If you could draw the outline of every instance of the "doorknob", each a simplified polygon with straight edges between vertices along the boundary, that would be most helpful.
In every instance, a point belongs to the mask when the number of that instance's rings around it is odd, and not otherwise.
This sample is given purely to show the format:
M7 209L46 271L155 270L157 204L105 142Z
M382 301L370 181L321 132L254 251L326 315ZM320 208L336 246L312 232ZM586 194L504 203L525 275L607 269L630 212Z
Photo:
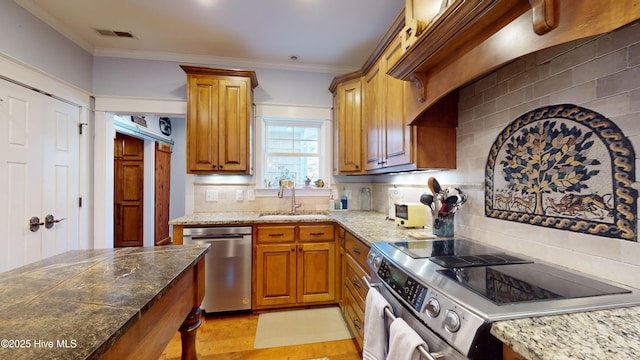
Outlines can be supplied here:
M54 223L58 223L66 219L67 218L55 219L53 215L49 214L45 217L45 228L50 229L56 224Z
M31 232L36 232L38 231L40 226L44 225L44 223L41 223L39 217L32 217L29 221L29 228Z

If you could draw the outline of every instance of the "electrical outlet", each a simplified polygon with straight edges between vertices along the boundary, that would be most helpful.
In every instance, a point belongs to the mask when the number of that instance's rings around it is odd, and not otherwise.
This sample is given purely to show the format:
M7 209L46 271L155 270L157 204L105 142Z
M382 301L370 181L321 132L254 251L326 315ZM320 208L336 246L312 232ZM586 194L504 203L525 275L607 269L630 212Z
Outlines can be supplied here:
M244 197L244 193L243 190L236 190L236 200L241 201L242 201Z
M255 190L247 190L247 200L252 201L256 200L255 199Z
M214 202L218 201L218 191L216 190L206 190L205 197L207 202Z
M352 197L352 191L350 190L346 190L346 194L347 198L351 199Z

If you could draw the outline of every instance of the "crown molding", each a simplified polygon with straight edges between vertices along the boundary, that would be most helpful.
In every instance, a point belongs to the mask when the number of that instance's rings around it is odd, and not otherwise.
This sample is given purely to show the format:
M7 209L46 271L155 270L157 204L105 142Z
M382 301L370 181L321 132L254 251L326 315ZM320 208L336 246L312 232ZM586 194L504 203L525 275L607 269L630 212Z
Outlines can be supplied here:
M334 66L296 63L296 64L281 62L256 59L238 58L176 53L166 52L144 51L107 48L97 48L93 51L94 56L104 57L123 58L142 60L164 61L204 65L216 65L228 67L234 67L246 69L256 69L254 68L294 71L339 74L356 70L358 67L340 66Z

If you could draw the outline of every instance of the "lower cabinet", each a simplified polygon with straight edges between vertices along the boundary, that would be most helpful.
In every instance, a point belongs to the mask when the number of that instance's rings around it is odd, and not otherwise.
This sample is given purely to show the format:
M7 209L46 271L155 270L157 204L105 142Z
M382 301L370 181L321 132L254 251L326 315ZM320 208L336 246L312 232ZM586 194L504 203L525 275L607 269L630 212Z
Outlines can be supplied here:
M316 304L333 303L337 301L336 249L333 224L302 224L298 225L262 225L256 226L254 235L255 243L254 309L262 309Z
M507 345L503 343L503 360L524 360L526 359L517 353Z
M342 262L341 266L342 274L342 298L340 303L342 311L347 323L353 334L356 342L362 351L364 338L364 316L366 296L368 289L367 285L364 281L363 276L367 281L371 280L369 274L366 258L370 247L342 228L339 233L339 237L341 241Z

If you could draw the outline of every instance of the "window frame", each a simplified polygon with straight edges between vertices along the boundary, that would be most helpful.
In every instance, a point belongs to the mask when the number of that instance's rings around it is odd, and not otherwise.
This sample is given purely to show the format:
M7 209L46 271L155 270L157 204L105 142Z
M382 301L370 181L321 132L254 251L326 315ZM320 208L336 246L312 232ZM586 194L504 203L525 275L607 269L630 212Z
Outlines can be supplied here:
M316 174L314 181L320 177L325 183L324 188L308 187L297 186L296 189L302 189L312 196L316 193L320 196L326 195L325 192L329 192L332 181L331 164L332 155L331 120L331 108L281 105L266 105L256 105L256 113L255 124L256 128L255 161L254 176L255 180L256 196L263 194L267 195L279 189L267 186L265 162L266 158L266 122L274 122L295 124L299 123L312 122L319 125L319 132L318 151L320 175ZM304 179L297 179L298 184L303 183Z

